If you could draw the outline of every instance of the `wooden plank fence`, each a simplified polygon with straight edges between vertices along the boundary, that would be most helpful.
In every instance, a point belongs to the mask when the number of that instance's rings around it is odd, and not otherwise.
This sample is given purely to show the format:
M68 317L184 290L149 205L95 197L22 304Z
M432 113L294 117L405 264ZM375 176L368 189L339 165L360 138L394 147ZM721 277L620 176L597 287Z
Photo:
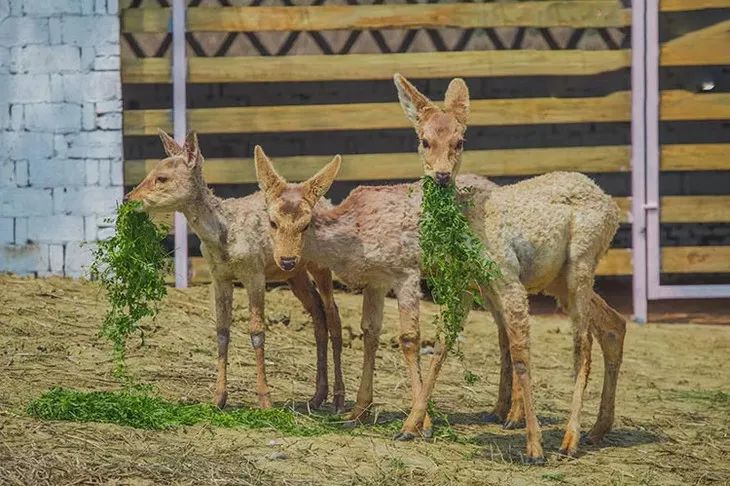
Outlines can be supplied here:
M598 77L629 70L632 55L627 46L605 41L608 48L588 50L571 46L569 41L562 47L546 49L446 50L435 52L327 53L312 55L191 56L188 60L188 84L227 85L278 83L388 82L396 71L418 80L451 78L494 79L509 77ZM188 32L226 33L295 32L316 34L322 31L376 31L387 29L434 32L444 28L473 30L511 27L546 32L551 28L598 29L605 40L607 29L628 29L632 13L616 0L576 0L505 3L477 3L255 7L194 7L187 9ZM255 135L353 131L392 131L410 128L397 102L394 88L392 102L271 104L250 106L197 107L188 110L188 126L205 135L243 134L241 139ZM632 115L630 85L616 87L601 96L547 96L472 99L470 126L486 127L596 125L627 127ZM463 170L491 176L526 176L556 170L575 170L598 175L630 172L631 148L625 143L608 145L547 146L466 150ZM662 67L730 65L730 19L668 39L661 47ZM340 181L416 179L422 172L415 150L410 153L375 151L370 147L356 147L366 153L344 153ZM698 92L668 88L661 93L661 122L671 123L730 120L730 93ZM664 173L729 170L730 143L669 143L661 146L661 168ZM663 224L702 223L730 223L730 195L671 195L661 198ZM669 273L730 273L730 247L716 246L663 247L663 271ZM123 56L122 75L124 85L151 86L171 83L171 65L168 57ZM121 11L122 31L127 36L164 36L170 28L170 8L129 8ZM210 157L205 164L205 175L210 184L250 184L256 181L251 157ZM171 109L157 108L124 109L124 137L154 137L158 127L171 131ZM324 155L288 155L275 157L279 169L289 180L301 180L315 172L328 158ZM661 10L671 14L730 7L730 0L661 0ZM627 275L631 273L631 249L614 247L602 262L598 272L603 275ZM157 159L133 157L125 161L125 184L134 185ZM192 266L195 279L206 280L207 271L201 258L193 257ZM622 209L624 224L629 224L630 196L615 197Z

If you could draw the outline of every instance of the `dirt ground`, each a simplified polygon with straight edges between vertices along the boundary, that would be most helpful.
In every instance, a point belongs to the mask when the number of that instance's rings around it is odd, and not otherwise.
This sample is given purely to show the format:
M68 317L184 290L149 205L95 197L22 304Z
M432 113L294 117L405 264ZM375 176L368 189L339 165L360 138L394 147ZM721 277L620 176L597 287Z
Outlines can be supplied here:
M312 438L284 437L280 433L199 426L160 432L104 424L45 422L31 418L23 411L30 400L56 385L88 390L114 389L118 386L111 374L110 348L96 336L106 303L96 284L55 278L38 280L0 275L0 484L386 484L646 484L730 484L730 374L730 327L686 325L630 325L619 386L616 427L601 447L583 447L579 458L561 461L556 455L571 396L572 342L570 322L562 315L537 316L533 322L533 374L548 463L545 467L521 465L516 459L524 447L524 430L503 431L500 426L479 423L495 402L498 376L498 354L495 327L487 312L473 312L464 335L465 365L452 358L447 362L434 396L435 407L445 414L462 441L437 440L396 443L379 431L354 435L345 431ZM182 291L171 290L159 318L147 328L145 345L131 351L129 365L140 381L154 384L164 397L174 400L208 401L213 395L215 340L207 286ZM279 404L304 402L313 390L314 349L311 323L287 289L274 289L267 295L267 314L270 319L266 351L273 398ZM402 418L409 394L400 353L395 344L398 308L389 298L374 387L380 419ZM229 374L229 405L255 405L253 358L245 325L247 311L244 291L237 288ZM359 336L360 296L340 293L338 297L348 346L343 355L348 401L355 396L361 362L362 342ZM596 416L603 368L599 348L594 346L594 364L582 421L586 431ZM435 307L424 303L424 338L434 333L428 324ZM482 378L474 386L464 383L464 366Z

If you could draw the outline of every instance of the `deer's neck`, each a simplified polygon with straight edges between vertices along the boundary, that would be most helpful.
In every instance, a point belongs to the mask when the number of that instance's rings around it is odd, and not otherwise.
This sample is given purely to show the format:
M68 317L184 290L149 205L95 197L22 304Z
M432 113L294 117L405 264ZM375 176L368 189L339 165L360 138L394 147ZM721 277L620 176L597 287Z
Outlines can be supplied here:
M183 212L192 229L201 240L208 246L224 246L227 240L227 230L228 222L221 206L221 200L212 194L208 187L200 191L196 196L185 208Z

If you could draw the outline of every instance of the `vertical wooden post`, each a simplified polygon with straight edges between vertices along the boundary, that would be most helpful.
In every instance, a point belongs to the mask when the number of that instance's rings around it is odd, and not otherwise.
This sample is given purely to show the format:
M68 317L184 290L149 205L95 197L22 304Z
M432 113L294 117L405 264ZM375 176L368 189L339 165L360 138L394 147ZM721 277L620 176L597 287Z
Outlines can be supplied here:
M186 43L185 37L186 25L185 16L186 12L186 0L173 0L172 11L172 39L173 57L172 61L173 101L173 117L174 137L178 143L183 144L187 133L186 121L186 88L187 76ZM188 284L188 249L187 238L188 234L186 220L183 214L176 212L174 218L175 270L175 283L177 288L186 288Z

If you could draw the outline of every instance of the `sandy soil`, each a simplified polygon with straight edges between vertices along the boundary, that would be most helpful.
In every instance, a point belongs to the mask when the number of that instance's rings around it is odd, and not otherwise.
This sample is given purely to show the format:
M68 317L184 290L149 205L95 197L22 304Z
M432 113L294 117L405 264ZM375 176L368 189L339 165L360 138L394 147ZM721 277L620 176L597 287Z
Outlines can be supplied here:
M276 432L222 429L200 426L157 432L110 425L42 422L27 416L23 410L29 401L54 385L86 389L115 389L109 346L96 336L106 303L96 284L58 279L35 280L0 275L0 484L149 484L172 483L201 484L419 484L730 484L730 376L727 371L730 352L730 327L679 325L630 325L619 389L616 426L601 447L583 447L580 458L560 461L556 456L569 406L571 388L571 323L562 315L535 317L533 328L533 374L548 463L545 467L526 467L515 460L524 445L524 430L504 431L498 426L480 423L480 417L494 405L498 378L498 354L494 324L486 312L473 312L465 334L465 365L454 359L447 362L433 400L467 444L447 441L398 443L378 432L355 435L345 432L310 438L285 437ZM167 399L206 401L213 396L215 341L207 286L183 291L172 290L157 321L147 324L145 345L131 350L129 365L140 381L154 384ZM271 320L267 341L269 380L276 403L303 402L313 390L314 350L311 323L287 289L269 291L267 314ZM375 384L380 419L400 418L409 401L400 351L396 347L397 311L394 301L388 300ZM245 326L247 315L245 293L237 288L229 377L229 405L242 406L255 404L253 361ZM346 328L345 371L348 399L355 396L363 345L359 336L359 296L341 293L338 300ZM600 349L595 345L593 371L583 415L583 428L591 426L597 409L602 372ZM463 381L464 365L482 378L472 387ZM424 323L434 311L433 305L424 304ZM433 333L426 323L424 338Z

